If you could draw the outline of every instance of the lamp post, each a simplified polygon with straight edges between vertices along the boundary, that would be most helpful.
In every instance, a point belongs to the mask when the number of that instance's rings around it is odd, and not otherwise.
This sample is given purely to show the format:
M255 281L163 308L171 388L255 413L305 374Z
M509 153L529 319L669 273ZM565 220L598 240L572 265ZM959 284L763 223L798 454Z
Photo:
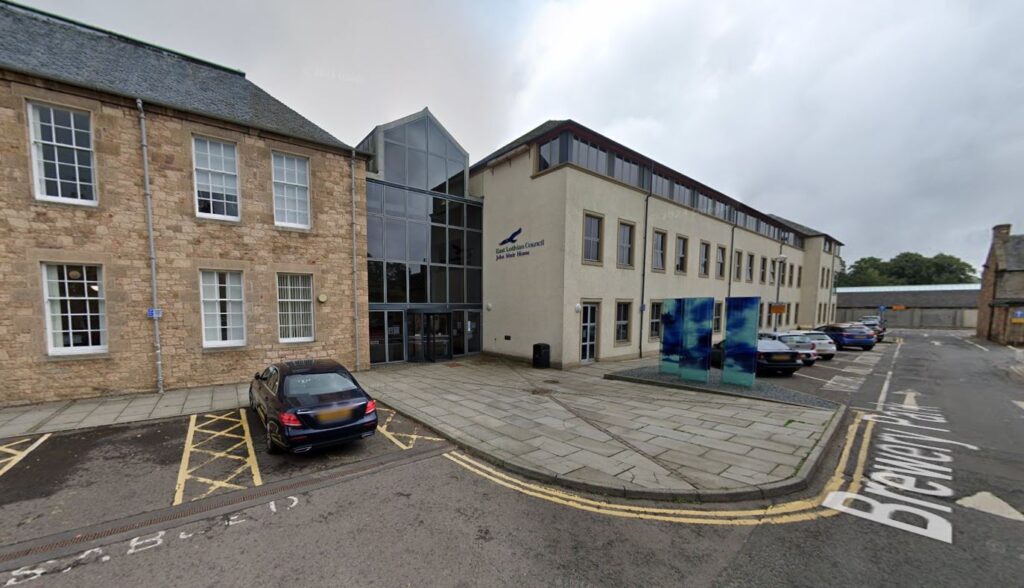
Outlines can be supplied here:
M780 301L781 275L779 271L780 264L786 261L787 256L783 255L776 256L772 260L775 265L776 295L775 304L778 305ZM778 325L779 313L774 313L773 333L778 331Z

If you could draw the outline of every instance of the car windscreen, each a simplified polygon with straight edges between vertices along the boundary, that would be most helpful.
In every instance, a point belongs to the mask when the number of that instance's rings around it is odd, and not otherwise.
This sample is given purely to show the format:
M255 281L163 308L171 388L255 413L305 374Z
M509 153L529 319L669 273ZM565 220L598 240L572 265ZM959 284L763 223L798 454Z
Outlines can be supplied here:
M338 372L329 372L325 373L297 374L286 376L284 383L284 396L289 397L301 397L329 395L338 395L338 400L348 399L361 397L362 395L355 383L345 374Z
M827 334L823 333L812 333L805 335L809 340L816 341L818 340L823 341L827 341L825 340L831 341L831 338Z

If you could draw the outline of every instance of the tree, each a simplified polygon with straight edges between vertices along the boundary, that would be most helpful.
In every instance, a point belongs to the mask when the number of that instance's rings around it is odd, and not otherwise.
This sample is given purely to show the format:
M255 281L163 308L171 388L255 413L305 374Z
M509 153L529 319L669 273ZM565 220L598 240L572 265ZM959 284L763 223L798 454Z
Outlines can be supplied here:
M952 255L940 253L930 258L918 253L910 252L903 252L886 261L876 257L864 257L853 263L848 270L837 273L837 287L856 286L872 286L974 283L978 281L974 267L970 264Z

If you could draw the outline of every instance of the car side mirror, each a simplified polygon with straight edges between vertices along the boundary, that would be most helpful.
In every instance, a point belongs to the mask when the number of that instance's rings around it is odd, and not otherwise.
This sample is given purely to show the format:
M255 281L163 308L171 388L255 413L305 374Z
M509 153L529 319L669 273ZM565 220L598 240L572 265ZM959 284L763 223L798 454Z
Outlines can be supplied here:
M257 372L254 377L254 378L258 380L262 380L262 374L259 372Z

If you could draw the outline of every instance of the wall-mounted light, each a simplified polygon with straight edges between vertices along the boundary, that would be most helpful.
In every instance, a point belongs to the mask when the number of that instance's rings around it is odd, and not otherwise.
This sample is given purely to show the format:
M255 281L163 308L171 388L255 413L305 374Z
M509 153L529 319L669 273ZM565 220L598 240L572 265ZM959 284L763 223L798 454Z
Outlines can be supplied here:
M492 305L491 303L487 303L486 305L486 309L487 311L491 311L492 309Z
M318 302L320 303L324 303L328 300L328 296L326 294L322 293L317 297Z
M575 312L577 313L581 313L582 309L582 305L579 303L577 303L574 308Z

